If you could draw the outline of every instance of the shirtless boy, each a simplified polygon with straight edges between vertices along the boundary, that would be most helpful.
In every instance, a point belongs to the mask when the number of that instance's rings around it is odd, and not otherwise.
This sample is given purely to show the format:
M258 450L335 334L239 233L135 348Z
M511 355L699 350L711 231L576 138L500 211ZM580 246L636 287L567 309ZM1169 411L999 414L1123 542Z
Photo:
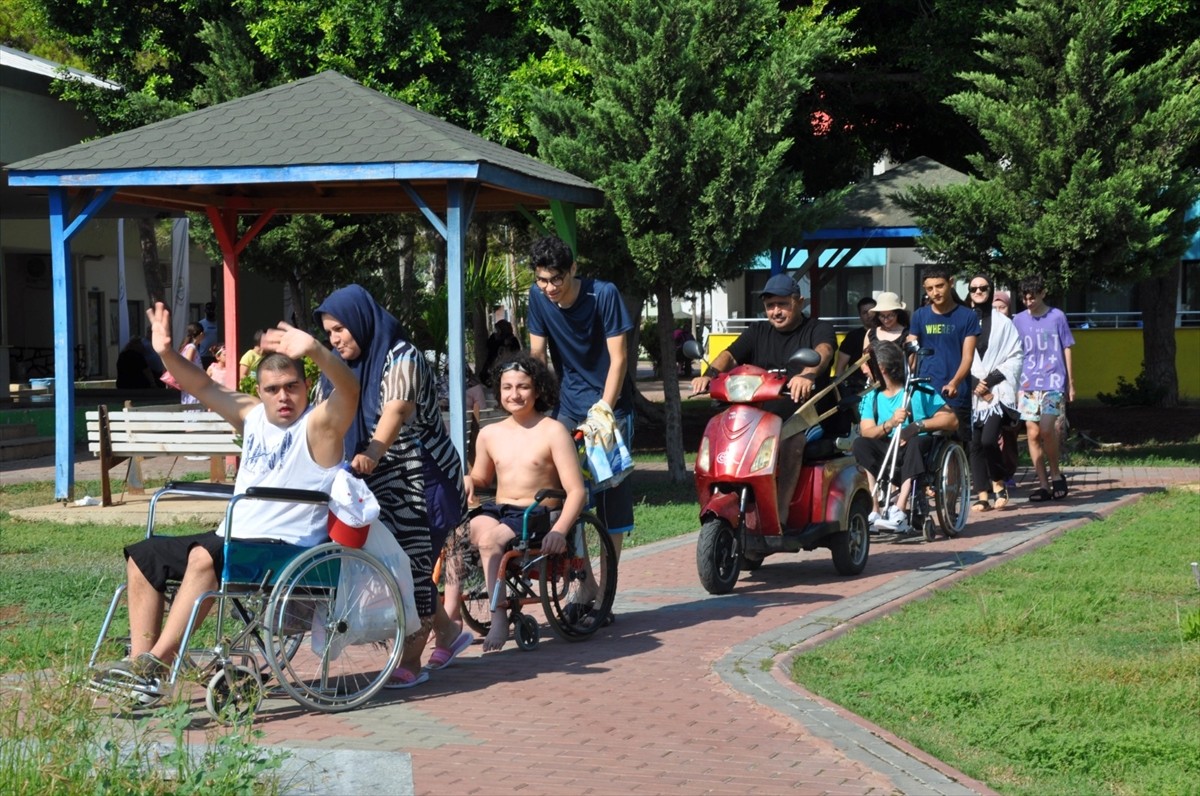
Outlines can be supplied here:
M499 566L507 546L521 534L525 509L534 503L535 493L544 488L561 489L567 493L560 514L551 525L548 519L552 501L545 501L529 515L530 537L544 554L560 554L566 552L566 534L583 508L586 497L576 446L565 426L544 414L557 403L557 385L547 366L527 354L519 354L497 367L494 376L499 404L510 416L502 421L482 428L477 439L474 464L464 480L469 504L474 501L474 489L496 483L496 498L477 509L470 521L470 542L479 549L489 594L493 593L499 574ZM490 631L483 642L483 652L500 651L508 637L508 621L503 607L492 612Z

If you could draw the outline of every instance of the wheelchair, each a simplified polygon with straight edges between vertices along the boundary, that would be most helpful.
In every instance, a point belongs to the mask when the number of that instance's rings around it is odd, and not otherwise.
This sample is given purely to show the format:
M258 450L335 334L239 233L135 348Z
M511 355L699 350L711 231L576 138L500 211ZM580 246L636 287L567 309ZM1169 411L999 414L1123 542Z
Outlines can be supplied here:
M462 616L465 624L482 636L490 632L492 608L506 607L507 620L513 627L517 646L524 651L536 649L540 641L540 624L536 618L521 611L525 606L540 604L550 629L565 642L583 641L597 631L612 608L617 586L617 564L615 548L607 530L594 514L584 511L567 534L567 554L546 556L530 539L529 518L531 511L544 500L566 498L566 492L544 488L535 495L535 502L526 509L521 537L515 539L502 558L494 593L489 594L478 551L468 544L459 545L464 562L460 575ZM595 600L582 600L582 594L594 583L600 590Z
M965 526L971 497L969 467L966 452L955 433L935 432L931 436L935 441L923 455L925 472L915 479L909 498L909 521L914 531L919 530L926 541L933 542L939 529L947 539L960 535ZM876 499L882 510L889 502L892 490L891 477L901 456L898 434L892 440L875 481ZM911 405L913 393L919 390L929 392L929 379L918 376L918 371L906 365L906 374L902 406L907 411ZM906 353L920 361L932 352L910 343L905 349Z
M935 541L939 529L946 538L953 538L960 535L966 525L971 497L968 458L961 443L954 435L938 433L933 435L937 441L925 457L925 473L916 479L910 499L910 521L913 529L920 529L926 541Z
M234 496L232 484L168 483L151 498L145 538L154 537L155 511L159 501L170 496L228 500L225 516L225 559L218 590L203 593L192 606L172 606L171 610L190 610L188 623L168 677L151 687L123 682L113 672L91 683L92 689L126 701L131 708L155 706L187 681L205 685L207 712L223 724L252 715L265 696L287 695L308 709L334 713L363 705L383 687L400 661L405 633L402 596L394 576L383 562L362 550L328 542L309 548L231 539L235 506L246 499L327 505L330 496L318 491L258 487ZM89 661L92 669L104 650L123 644L128 656L129 638L109 638L127 585L122 582L114 594ZM202 629L198 620L205 601L214 600L211 621ZM179 583L169 583L166 597L170 607Z

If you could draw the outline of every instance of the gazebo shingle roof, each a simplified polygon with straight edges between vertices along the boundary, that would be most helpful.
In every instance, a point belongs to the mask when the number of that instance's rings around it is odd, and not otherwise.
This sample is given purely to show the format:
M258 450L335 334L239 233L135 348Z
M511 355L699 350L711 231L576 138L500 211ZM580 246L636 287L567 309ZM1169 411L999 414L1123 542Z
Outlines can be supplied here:
M514 175L515 181L532 180L588 195L584 204L599 204L600 192L588 181L490 141L362 85L338 73L327 72L132 130L34 157L9 165L12 172L128 173L167 172L154 178L159 185L168 183L170 170L204 170L223 173L233 170L274 170L313 167L341 168L342 172L330 178L342 183L356 179L345 173L345 167L413 164L497 167ZM102 175L88 184L105 185ZM406 174L405 178L420 179L420 175Z

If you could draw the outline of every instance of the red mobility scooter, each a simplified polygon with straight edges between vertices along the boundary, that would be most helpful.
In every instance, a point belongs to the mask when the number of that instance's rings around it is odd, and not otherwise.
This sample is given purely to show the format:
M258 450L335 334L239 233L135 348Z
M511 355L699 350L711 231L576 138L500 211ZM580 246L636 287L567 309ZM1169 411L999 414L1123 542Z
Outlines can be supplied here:
M835 412L856 410L856 403L817 413L817 401L865 363L866 356L828 386L811 397L786 421L758 405L779 397L787 382L786 373L743 364L713 378L708 389L712 398L728 405L707 424L694 467L702 524L697 545L697 566L701 583L710 594L730 593L741 571L757 569L769 554L829 547L836 570L846 576L862 573L869 553L869 514L873 506L866 479L851 456L837 446L837 439L819 439L805 445L803 469L785 519L778 516L776 469L778 451L784 439L807 430ZM793 367L810 367L820 362L820 356L812 349L801 349L790 357ZM692 341L686 355L703 361L702 350Z

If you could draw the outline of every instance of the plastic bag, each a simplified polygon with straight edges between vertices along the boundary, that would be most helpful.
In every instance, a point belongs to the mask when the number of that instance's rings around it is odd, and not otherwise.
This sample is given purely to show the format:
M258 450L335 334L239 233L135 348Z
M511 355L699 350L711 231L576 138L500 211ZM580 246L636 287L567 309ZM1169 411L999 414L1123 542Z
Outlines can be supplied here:
M634 464L630 452L612 411L604 401L599 401L589 411L587 419L577 429L583 432L584 458L590 481L590 489L594 492L609 488L618 484L632 471Z
M336 635L330 643L329 660L335 660L345 646L386 641L394 637L398 619L387 586L378 573L367 565L354 559L347 559L341 568L337 593L333 606L334 617L346 630ZM414 589L409 558L394 537L381 522L375 520L371 525L363 551L378 559L389 571L399 588L403 611L401 637L421 624L413 593ZM323 630L331 618L319 610L314 617L313 632L311 636L313 652L321 656L325 651L326 638Z

